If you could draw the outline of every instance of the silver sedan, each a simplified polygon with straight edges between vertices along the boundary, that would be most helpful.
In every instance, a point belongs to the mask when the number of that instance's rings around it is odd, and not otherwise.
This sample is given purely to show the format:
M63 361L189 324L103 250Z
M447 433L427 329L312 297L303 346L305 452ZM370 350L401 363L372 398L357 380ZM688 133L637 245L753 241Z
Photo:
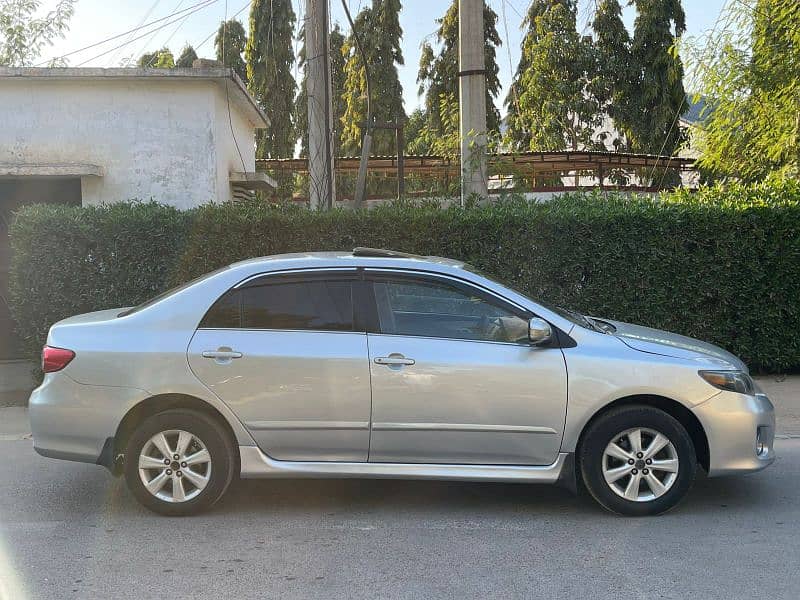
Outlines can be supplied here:
M699 466L711 477L761 470L773 462L774 411L739 359L714 345L657 330L583 315L536 301L458 261L361 248L349 252L282 255L238 262L179 287L134 308L106 310L69 318L52 326L43 353L44 381L30 397L30 418L37 452L48 457L96 463L125 478L131 491L146 507L167 515L184 515L208 508L222 496L233 477L371 477L550 483L585 489L605 508L626 515L654 515L672 508L687 494Z

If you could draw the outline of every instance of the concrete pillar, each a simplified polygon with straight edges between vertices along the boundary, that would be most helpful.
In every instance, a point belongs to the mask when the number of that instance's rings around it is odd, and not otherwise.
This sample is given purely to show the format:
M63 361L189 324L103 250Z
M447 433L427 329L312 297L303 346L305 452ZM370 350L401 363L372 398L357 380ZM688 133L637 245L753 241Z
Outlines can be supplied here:
M484 37L483 14L484 0L459 0L459 81L462 190L461 197L462 205L467 198L474 195L485 199L488 195L487 185L486 132L486 115Z
M308 17L305 25L308 113L309 157L309 197L311 209L329 209L333 204L335 191L334 170L330 61L329 52L329 20L327 0L306 0L306 13Z

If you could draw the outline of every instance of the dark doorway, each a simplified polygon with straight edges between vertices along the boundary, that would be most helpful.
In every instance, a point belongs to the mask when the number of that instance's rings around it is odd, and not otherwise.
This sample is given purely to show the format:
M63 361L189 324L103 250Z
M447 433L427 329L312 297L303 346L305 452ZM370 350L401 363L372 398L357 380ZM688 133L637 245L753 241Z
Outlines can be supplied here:
M9 308L8 282L11 259L11 252L9 236L9 228L14 212L23 205L35 203L51 203L81 205L81 182L79 178L50 178L44 179L22 178L20 179L0 179L0 360L5 360L22 358L22 352L19 340L14 332L14 325Z

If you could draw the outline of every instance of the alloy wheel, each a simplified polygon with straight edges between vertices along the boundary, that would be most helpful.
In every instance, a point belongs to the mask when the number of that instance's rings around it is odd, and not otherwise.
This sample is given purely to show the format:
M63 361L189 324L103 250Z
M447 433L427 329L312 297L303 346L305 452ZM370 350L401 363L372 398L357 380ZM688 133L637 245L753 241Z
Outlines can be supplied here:
M604 479L613 492L627 500L637 502L647 502L663 496L673 485L677 478L679 467L678 453L672 442L660 432L647 428L633 428L624 431L613 437L606 447L602 459L602 470Z
M186 502L198 496L210 482L212 465L210 453L201 439L194 434L181 430L165 430L154 435L143 445L138 462L138 472L143 485L148 492L161 500L172 503Z

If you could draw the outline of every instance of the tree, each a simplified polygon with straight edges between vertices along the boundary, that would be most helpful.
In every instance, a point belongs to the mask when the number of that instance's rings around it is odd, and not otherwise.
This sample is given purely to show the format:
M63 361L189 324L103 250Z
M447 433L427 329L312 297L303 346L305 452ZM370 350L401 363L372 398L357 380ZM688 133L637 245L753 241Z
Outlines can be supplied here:
M247 44L247 36L244 28L241 22L235 19L232 19L220 24L215 40L216 59L225 66L233 69L236 74L247 84L247 66L243 57Z
M582 149L594 146L593 134L603 121L597 100L590 92L589 85L596 69L594 49L590 41L580 36L576 28L576 4L574 0L534 0L525 19L527 30L523 43L521 59L511 92L508 117L509 141L519 149L542 150Z
M293 121L296 82L291 71L295 60L293 46L293 32L296 19L291 0L253 0L249 18L250 35L245 46L248 86L256 101L270 119L270 127L257 133L256 154L258 158L292 158L296 139ZM279 182L283 191L289 183L287 179Z
M34 18L41 5L41 0L0 0L0 65L14 67L31 66L40 56L45 46L50 46L56 38L63 38L69 27L69 22L74 12L75 0L59 0L54 8L41 18Z
M402 92L397 66L404 64L400 42L403 34L399 22L401 0L373 0L372 5L363 9L355 19L355 30L361 38L369 69L371 88L371 108L373 120L379 122L405 121L406 115L403 107ZM345 103L341 137L343 153L350 155L359 154L361 147L362 125L366 120L366 77L361 56L352 33L345 41L342 51L345 59L344 70L345 77L343 98ZM379 129L373 132L371 155L395 154L395 135L393 130Z
M329 36L331 71L332 105L332 116L334 155L338 157L341 147L341 127L345 109L343 97L344 85L344 58L342 49L345 42L345 38L338 24L335 24ZM297 134L301 145L300 156L308 156L308 107L306 61L305 26L302 26L300 32L301 47L298 62L300 67L303 71L303 76L295 105L295 121Z
M404 136L406 144L405 153L413 155L426 155L431 153L430 143L425 126L427 122L427 116L425 111L420 108L416 108L409 116L404 128Z
M700 153L699 166L713 176L732 176L747 181L756 181L768 176L800 178L800 40L800 5L794 0L744 0L730 5L720 19L719 32L705 40L688 40L692 81L697 97L705 97L706 105L693 139Z
M141 68L173 68L175 65L174 56L168 48L165 47L152 52L147 52L141 55L136 64Z
M601 111L608 115L614 124L615 132L607 131L599 132L599 137L606 147L614 149L625 149L627 142L621 130L626 129L625 124L633 94L633 84L634 72L632 68L631 39L621 17L622 10L618 0L601 0L597 8L592 24L595 35L595 46L597 65L597 71L590 90L597 99Z
M428 42L423 44L417 80L419 87L419 94L425 96L425 131L419 132L431 142L445 137L451 138L453 133L458 133L458 117L454 123L450 116L454 109L458 116L459 98L459 60L458 55L459 37L458 0L454 0L445 15L437 20L439 26L436 36L438 54ZM500 89L499 70L496 59L496 49L502 42L496 27L497 15L488 5L484 5L483 19L484 27L484 48L486 75L486 119L488 132L499 134L500 124L500 115L494 103ZM445 117L442 112L448 113Z
M185 46L175 64L176 67L183 68L188 68L192 67L193 62L198 58L195 49L190 45Z
M633 70L633 87L625 106L626 115L618 124L628 139L631 149L636 152L671 155L676 151L682 139L682 134L677 122L679 117L688 107L683 81L683 68L681 59L675 47L676 39L685 32L685 17L680 0L635 0L637 10L630 54Z
M509 143L514 147L527 149L530 143L530 137L522 128L518 122L521 111L519 103L523 75L530 68L530 61L528 56L524 51L525 44L534 34L533 26L537 18L545 14L550 4L549 0L533 0L529 6L528 11L523 19L521 26L528 30L522 44L523 48L514 76L511 81L505 101L507 109L507 132L506 136Z

